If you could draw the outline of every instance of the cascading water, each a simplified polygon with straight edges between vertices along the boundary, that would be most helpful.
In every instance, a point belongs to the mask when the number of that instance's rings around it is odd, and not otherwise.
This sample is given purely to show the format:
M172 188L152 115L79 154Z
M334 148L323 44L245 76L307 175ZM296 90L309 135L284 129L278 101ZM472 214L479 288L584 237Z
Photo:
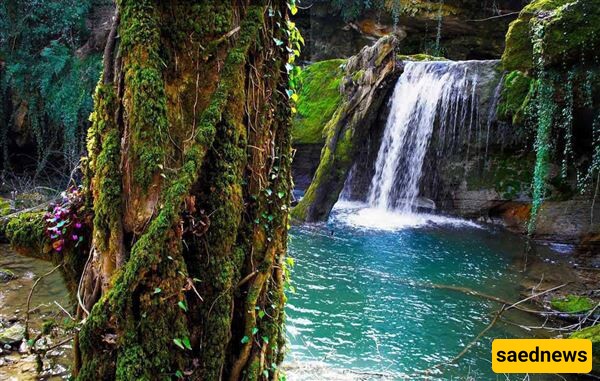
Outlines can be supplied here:
M497 61L440 61L436 62L407 62L403 73L396 84L391 100L390 110L376 160L374 174L366 197L367 207L373 213L387 212L386 219L390 218L390 211L396 216L415 217L418 209L424 205L423 199L419 197L426 161L433 156L439 160L450 154L458 154L467 156L483 154L490 139L488 117L495 115L490 109L496 107L493 97L498 91ZM485 100L481 98L482 89L486 89ZM378 220L382 217L371 216Z

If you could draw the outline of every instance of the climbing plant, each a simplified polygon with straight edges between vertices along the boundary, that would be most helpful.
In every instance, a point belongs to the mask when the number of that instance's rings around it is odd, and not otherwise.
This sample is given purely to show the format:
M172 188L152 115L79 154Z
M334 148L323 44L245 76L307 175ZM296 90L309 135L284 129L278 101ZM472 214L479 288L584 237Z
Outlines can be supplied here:
M551 155L551 132L555 109L554 100L554 88L550 74L546 71L544 63L544 25L543 21L538 21L533 28L533 48L534 62L538 79L538 89L536 101L537 130L537 134L535 142L536 158L533 180L533 197L531 215L528 227L529 235L534 232L538 213L545 197L549 163Z

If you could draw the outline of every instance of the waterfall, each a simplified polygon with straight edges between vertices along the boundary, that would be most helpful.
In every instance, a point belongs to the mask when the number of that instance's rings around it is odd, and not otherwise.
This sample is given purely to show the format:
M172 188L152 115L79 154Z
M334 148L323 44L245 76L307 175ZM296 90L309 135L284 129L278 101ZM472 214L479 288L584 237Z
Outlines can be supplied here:
M494 113L480 111L482 102L479 90L489 85L493 77L497 81L496 61L467 61L455 62L407 62L404 71L395 86L391 100L390 113L387 120L375 165L375 172L368 191L367 202L371 207L405 213L414 213L420 204L419 193L424 166L434 133L437 140L434 153L438 158L455 151L466 144L466 158L473 154L478 154L472 146L489 140L489 131L484 131L481 121ZM494 81L490 93L497 89Z

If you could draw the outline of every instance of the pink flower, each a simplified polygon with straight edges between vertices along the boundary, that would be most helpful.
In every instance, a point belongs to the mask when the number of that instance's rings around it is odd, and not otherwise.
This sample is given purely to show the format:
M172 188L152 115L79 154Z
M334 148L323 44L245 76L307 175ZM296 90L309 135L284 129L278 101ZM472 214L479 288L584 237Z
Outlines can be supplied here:
M72 236L72 240L74 241L78 240L78 236L74 234Z

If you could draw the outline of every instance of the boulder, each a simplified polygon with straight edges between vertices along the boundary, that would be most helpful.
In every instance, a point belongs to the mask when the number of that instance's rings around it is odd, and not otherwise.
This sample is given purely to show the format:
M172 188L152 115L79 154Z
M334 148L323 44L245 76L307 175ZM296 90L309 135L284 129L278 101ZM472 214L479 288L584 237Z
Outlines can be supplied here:
M5 269L0 269L0 284L3 283L5 283L11 280L16 278L15 274L11 270Z
M15 324L8 328L4 329L0 331L0 344L9 345L15 344L23 340L25 333L25 327L19 323L15 323Z

